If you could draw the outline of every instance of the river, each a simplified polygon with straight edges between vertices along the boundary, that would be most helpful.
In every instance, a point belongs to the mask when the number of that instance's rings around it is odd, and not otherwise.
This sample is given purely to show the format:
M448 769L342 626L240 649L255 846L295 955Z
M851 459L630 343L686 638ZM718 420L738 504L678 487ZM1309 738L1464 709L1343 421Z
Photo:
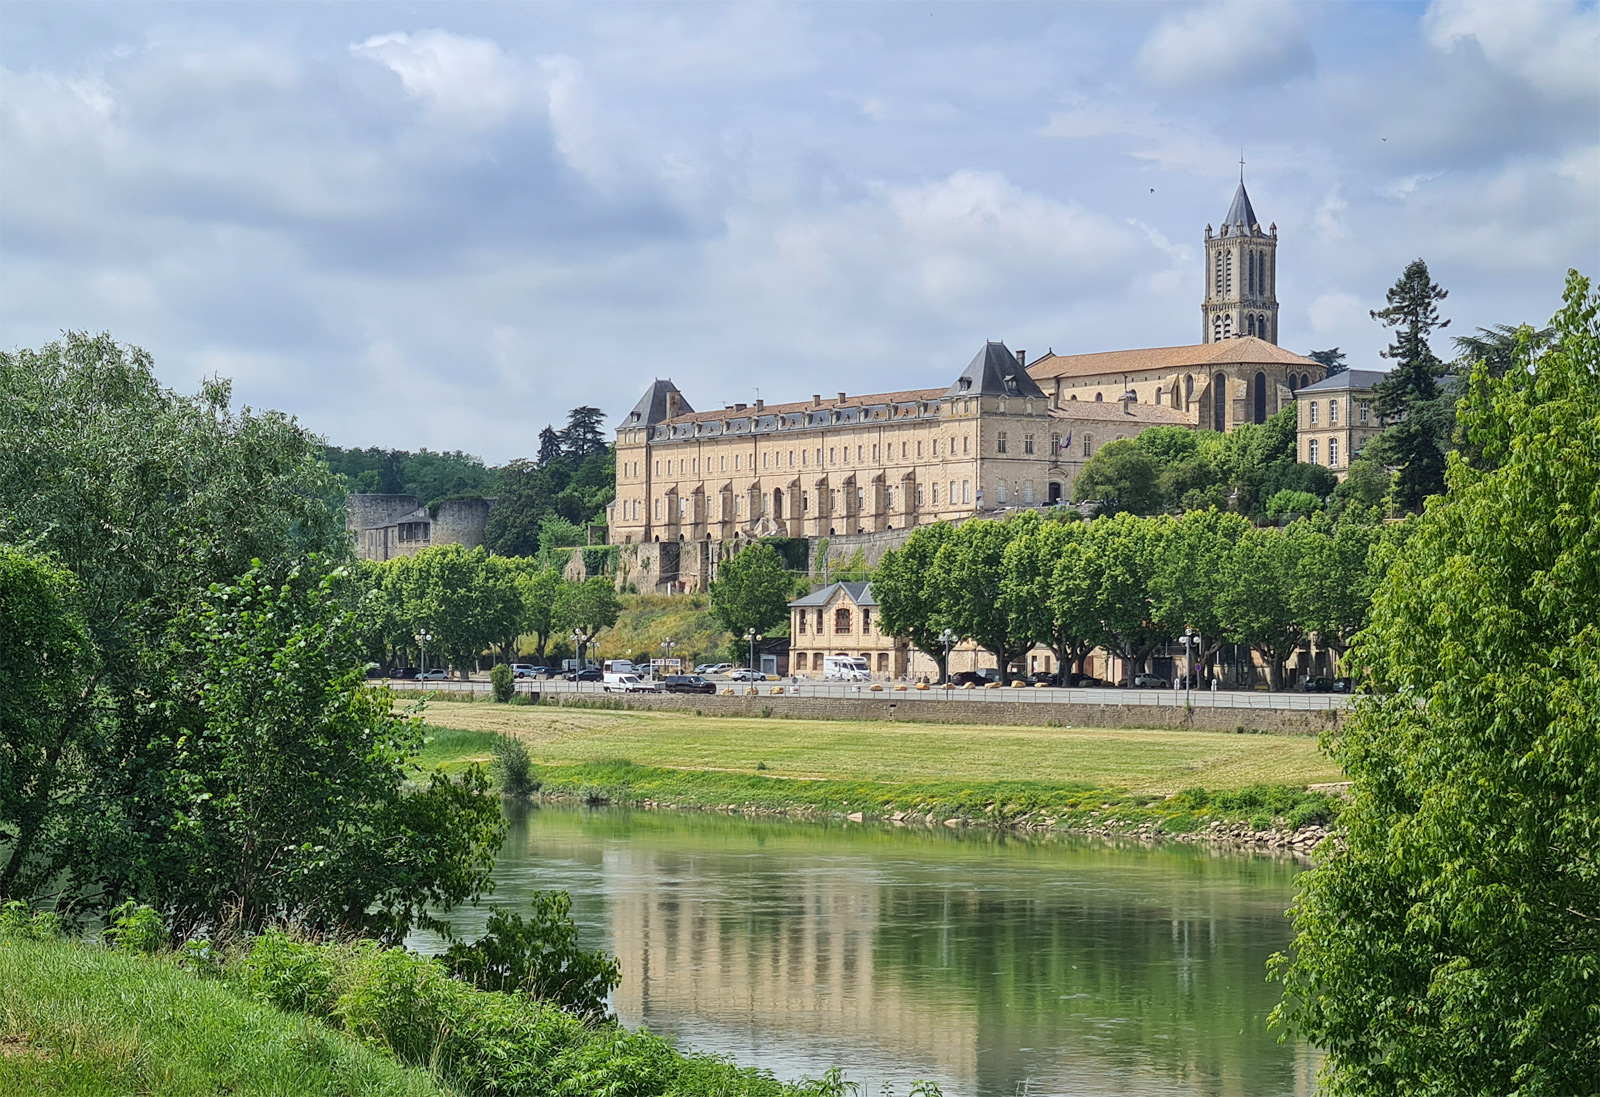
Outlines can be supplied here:
M490 901L514 908L533 889L567 889L586 944L617 953L623 970L613 1006L622 1022L668 1035L683 1047L719 1053L792 1079L838 1064L872 1096L887 1084L904 1097L913 1078L937 1080L949 1097L1310 1094L1318 1059L1304 1044L1279 1044L1264 1023L1277 995L1264 980L1264 961L1291 938L1284 915L1299 867L1289 860L1168 845L1156 847L1072 837L1029 839L999 833L754 820L712 814L515 806ZM450 916L457 934L480 935L485 912L468 908Z

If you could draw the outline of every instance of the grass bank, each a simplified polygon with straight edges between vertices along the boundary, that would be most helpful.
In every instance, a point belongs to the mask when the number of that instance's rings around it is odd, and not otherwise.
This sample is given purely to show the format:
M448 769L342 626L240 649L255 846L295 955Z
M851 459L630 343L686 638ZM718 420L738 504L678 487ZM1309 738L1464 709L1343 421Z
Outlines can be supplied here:
M951 819L1072 829L1158 825L1168 833L1187 833L1217 821L1247 825L1258 832L1331 819L1337 801L1305 786L1340 780L1339 769L1306 737L1183 731L961 726L849 721L702 718L677 713L617 712L433 702L425 709L432 736L429 758L449 768L489 759L495 734L514 734L528 746L546 795L625 803L795 814Z
M224 984L187 973L170 957L148 957L70 942L0 939L0 1094L86 1095L139 1094L171 1097L209 1097L223 1092L241 1097L280 1097L287 1094L343 1094L352 1097L436 1097L445 1093L424 1071L403 1065L309 1017L288 1013L241 995Z

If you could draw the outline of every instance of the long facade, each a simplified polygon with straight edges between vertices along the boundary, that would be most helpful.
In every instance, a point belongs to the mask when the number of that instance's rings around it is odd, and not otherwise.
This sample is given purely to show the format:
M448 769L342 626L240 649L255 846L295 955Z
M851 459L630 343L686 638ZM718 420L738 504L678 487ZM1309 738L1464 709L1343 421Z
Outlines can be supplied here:
M703 543L780 536L815 538L875 533L1070 499L1075 476L1100 445L1160 425L1224 431L1264 420L1295 403L1295 392L1324 378L1322 364L1277 346L1276 227L1261 229L1242 181L1219 235L1206 226L1205 341L1197 345L1070 355L1049 353L1031 363L999 342L988 342L949 386L775 404L734 404L697 412L670 380L657 380L616 429L616 497L608 515L613 543Z

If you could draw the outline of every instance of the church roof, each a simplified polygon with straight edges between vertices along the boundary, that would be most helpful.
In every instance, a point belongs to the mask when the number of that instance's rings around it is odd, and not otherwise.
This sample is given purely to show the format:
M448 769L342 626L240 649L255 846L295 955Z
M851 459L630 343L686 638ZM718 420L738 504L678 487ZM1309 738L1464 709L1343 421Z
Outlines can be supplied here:
M622 425L627 426L652 426L668 418L667 393L677 393L680 401L679 414L692 412L693 410L671 380L658 379L654 382L634 408L624 419Z
M1177 408L1120 401L1067 400L1050 409L1050 418L1088 422L1106 422L1136 424L1143 426L1169 425L1195 427L1198 418Z
M1083 377L1152 371L1200 370L1213 365L1234 364L1302 365L1319 369L1323 368L1315 360L1295 354L1257 337L1243 336L1212 343L1185 346L1114 351L1074 355L1048 355L1037 360L1027 370L1036 381L1065 377Z
M1241 227L1247 229L1257 226L1259 222L1254 212L1242 178L1241 179L1230 207L1222 223L1225 226Z
M966 395L979 396L1043 397L1044 395L1033 378L1003 342L988 341L944 395L950 397Z

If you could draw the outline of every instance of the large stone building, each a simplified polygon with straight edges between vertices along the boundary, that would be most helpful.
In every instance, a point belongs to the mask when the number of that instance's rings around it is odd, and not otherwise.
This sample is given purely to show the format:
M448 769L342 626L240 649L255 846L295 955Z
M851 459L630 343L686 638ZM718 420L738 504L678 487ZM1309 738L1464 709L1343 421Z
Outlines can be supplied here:
M1301 389L1298 394L1297 444L1299 461L1325 465L1342 481L1348 476L1349 465L1371 439L1381 433L1385 426L1375 409L1374 386L1385 377L1385 372L1350 369Z
M346 496L347 529L353 537L357 556L363 560L381 561L413 554L432 545L459 544L471 550L484 543L487 517L494 500L481 498L442 499L431 507L420 505L416 496L407 494L351 494Z
M1261 229L1242 181L1219 234L1206 227L1205 341L1197 345L1072 355L1049 353L1031 363L999 342L988 342L949 386L768 405L759 400L696 412L670 380L657 380L617 428L616 498L608 522L613 543L712 543L775 535L816 538L877 533L1069 499L1077 472L1099 446L1159 424L1225 431L1260 421L1295 403L1294 392L1323 378L1321 364L1277 347L1276 228ZM702 547L688 572L705 577L711 568L710 550Z

